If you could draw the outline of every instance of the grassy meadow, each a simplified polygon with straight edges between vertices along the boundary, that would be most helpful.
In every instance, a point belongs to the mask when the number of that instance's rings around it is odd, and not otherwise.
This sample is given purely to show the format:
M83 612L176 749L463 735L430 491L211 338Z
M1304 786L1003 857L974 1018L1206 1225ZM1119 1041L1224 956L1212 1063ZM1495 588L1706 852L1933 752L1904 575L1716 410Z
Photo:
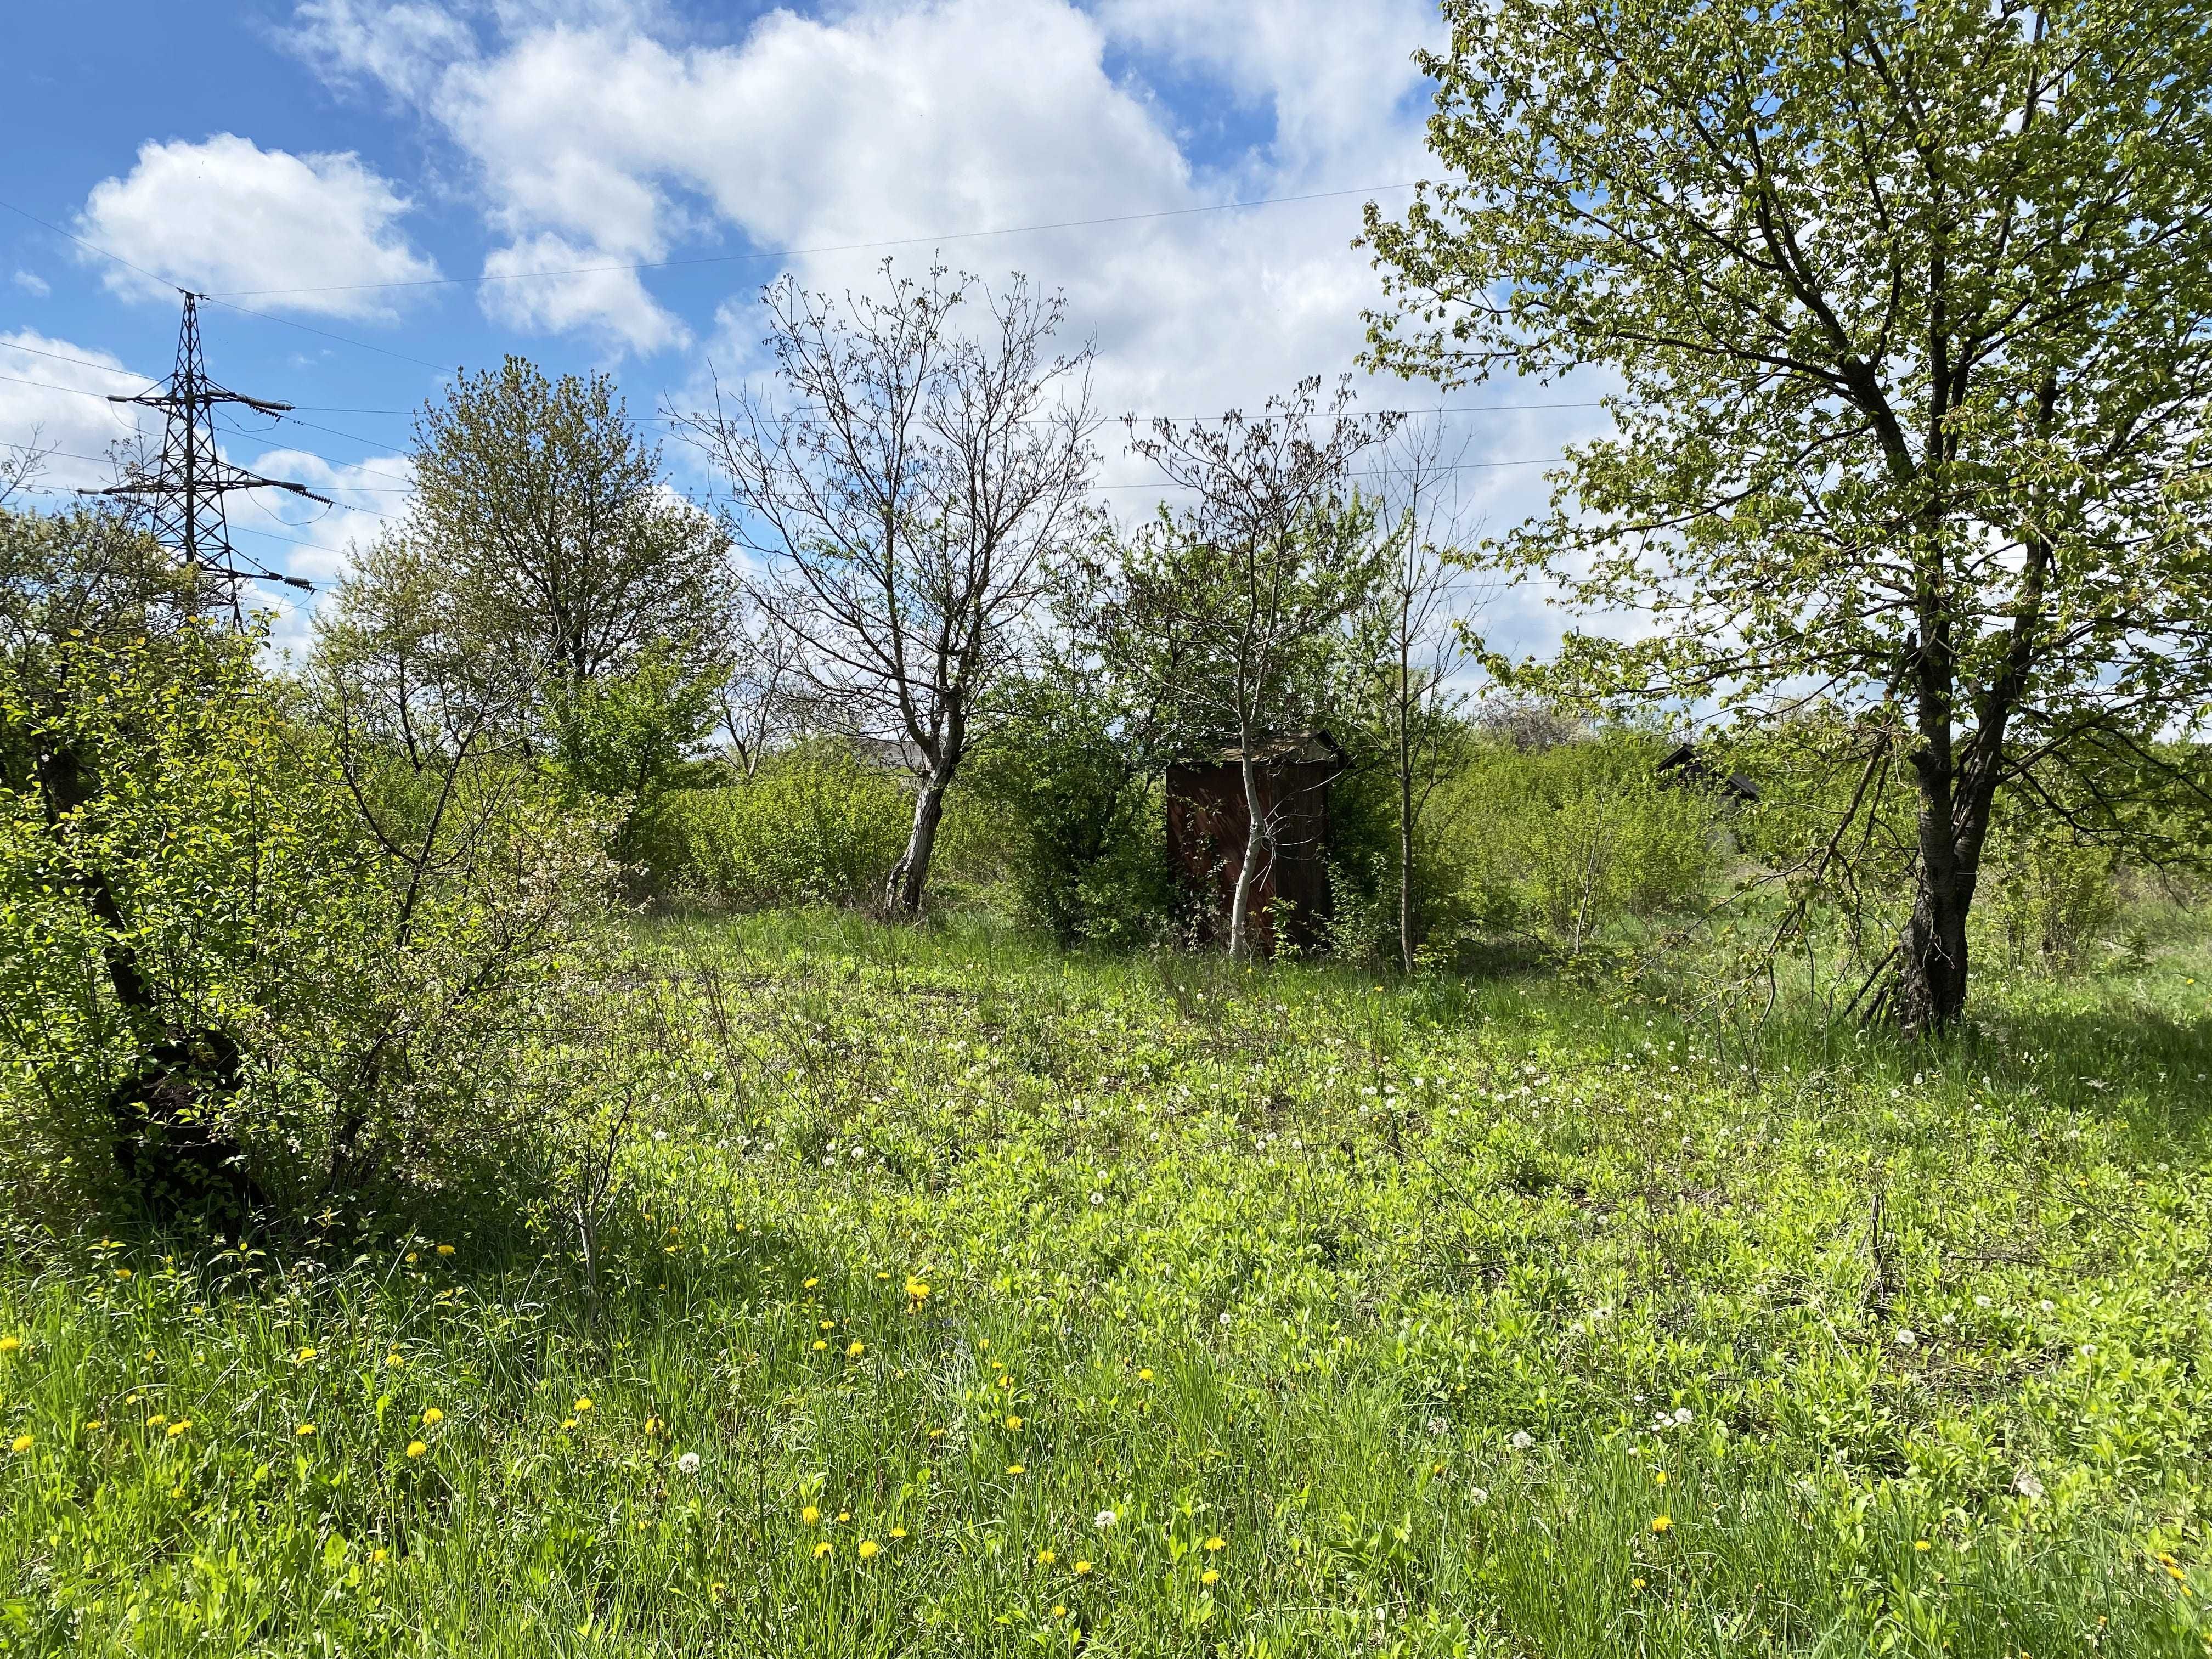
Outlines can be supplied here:
M976 924L889 930L827 914L638 924L615 998L660 1086L623 1120L593 1284L541 1216L470 1204L400 1237L10 1239L0 1295L0 1653L1479 1656L2200 1654L2210 1650L2212 1367L2212 942L2199 933L2094 975L1987 984L1968 1033L1941 1046L1778 1026L1752 1055L1644 994L1535 979L1395 981L1341 967L1069 957Z

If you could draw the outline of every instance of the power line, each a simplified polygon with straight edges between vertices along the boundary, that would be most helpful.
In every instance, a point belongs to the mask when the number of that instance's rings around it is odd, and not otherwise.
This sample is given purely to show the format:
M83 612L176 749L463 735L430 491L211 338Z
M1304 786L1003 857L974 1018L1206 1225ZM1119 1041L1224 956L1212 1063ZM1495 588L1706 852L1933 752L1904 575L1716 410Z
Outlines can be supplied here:
M886 240L656 260L399 281L229 291L242 297L473 285L580 275L634 272L736 263L769 261L837 252L872 250L1121 224L1375 194L1417 187L1412 183L1389 185L1188 206L1184 208ZM222 295L207 295L221 303Z

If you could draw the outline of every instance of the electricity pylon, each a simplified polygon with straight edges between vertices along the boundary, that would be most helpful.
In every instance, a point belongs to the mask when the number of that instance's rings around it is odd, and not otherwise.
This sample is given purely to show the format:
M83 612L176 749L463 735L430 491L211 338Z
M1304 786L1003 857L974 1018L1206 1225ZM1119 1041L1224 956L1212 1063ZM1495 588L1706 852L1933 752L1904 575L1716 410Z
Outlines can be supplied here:
M108 401L158 410L166 418L159 462L133 465L125 480L106 489L79 493L135 501L155 538L175 553L190 574L208 575L220 589L219 605L229 611L234 626L242 626L245 614L240 591L247 581L267 580L311 592L313 585L304 578L281 574L232 545L224 499L234 492L269 489L283 490L330 507L337 504L295 482L267 478L237 467L222 458L216 445L213 413L218 404L236 404L270 416L289 413L294 406L231 392L210 379L203 360L195 293L182 290L183 316L174 369L157 388L133 396L112 396Z

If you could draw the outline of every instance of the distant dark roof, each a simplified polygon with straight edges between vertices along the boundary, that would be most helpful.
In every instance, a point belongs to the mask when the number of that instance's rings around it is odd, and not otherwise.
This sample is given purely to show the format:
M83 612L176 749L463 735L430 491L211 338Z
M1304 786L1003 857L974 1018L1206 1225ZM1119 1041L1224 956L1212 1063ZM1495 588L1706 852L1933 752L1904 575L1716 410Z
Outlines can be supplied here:
M1254 747L1254 759L1266 764L1342 764L1347 757L1326 731L1315 731L1264 740ZM1244 751L1233 744L1205 757L1195 757L1188 763L1200 765L1210 764L1237 765L1243 762Z
M1761 799L1758 787L1741 772L1723 775L1699 756L1694 744L1685 742L1656 763L1656 769L1668 782L1687 781L1715 787L1735 799L1750 803Z

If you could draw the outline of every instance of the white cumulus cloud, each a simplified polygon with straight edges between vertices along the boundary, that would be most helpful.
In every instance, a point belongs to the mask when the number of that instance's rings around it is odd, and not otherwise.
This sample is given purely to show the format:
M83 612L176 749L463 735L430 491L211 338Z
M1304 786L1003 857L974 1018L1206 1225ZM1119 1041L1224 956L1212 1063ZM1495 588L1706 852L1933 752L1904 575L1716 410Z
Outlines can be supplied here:
M248 138L220 132L202 142L146 143L129 174L104 180L92 190L78 220L78 234L155 276L101 260L107 286L132 297L169 297L171 283L210 293L258 294L257 306L336 318L381 319L396 314L393 291L349 285L410 283L436 277L437 266L413 247L398 222L411 204L351 153L298 155L261 149Z

